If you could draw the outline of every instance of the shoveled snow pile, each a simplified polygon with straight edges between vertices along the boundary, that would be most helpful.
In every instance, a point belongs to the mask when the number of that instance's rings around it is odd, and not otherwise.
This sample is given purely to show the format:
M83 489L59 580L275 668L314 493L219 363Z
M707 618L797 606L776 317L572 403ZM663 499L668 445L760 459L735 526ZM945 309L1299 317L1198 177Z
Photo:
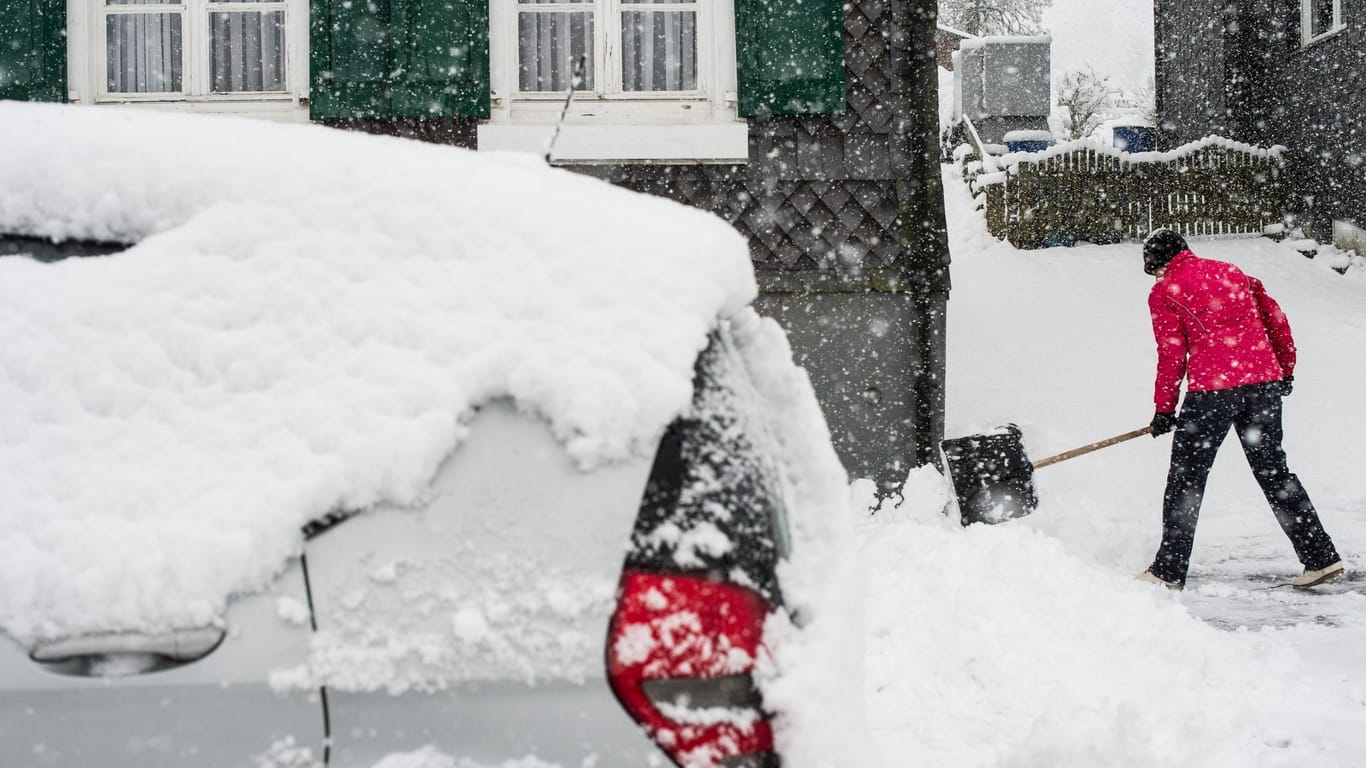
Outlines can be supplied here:
M299 547L301 524L332 509L417 501L442 458L459 442L471 407L500 395L544 416L585 467L647 450L691 398L692 365L717 317L736 312L756 294L746 244L728 225L705 213L526 161L312 127L128 111L0 103L0 231L58 239L113 240L133 245L118 255L45 264L21 257L0 259L0 604L0 627L21 642L85 631L201 625L214 619L231 593L262 587Z
M1148 767L1239 768L1244 766L1353 765L1340 742L1366 711L1366 697L1335 680L1314 676L1299 655L1273 634L1226 632L1199 621L1171 593L1135 582L1130 568L1095 564L1070 553L1065 543L1021 522L961 529L956 519L942 515L943 487L936 472L922 470L902 506L888 505L869 518L860 534L860 548L872 563L899 563L898 570L873 569L870 595L899 596L895 609L869 614L870 649L868 675L873 726L886 765L1015 766L1022 768Z

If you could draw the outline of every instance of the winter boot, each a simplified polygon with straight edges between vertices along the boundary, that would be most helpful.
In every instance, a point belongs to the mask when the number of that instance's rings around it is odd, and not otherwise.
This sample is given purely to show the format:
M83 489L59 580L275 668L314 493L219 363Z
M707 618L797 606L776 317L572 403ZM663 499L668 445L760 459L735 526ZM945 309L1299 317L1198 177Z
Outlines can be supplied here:
M1150 570L1147 570L1137 575L1136 580L1142 582L1163 586L1170 590L1179 591L1183 591L1183 585L1176 582L1170 582L1160 578L1155 575Z
M1293 587L1300 589L1306 589L1316 586L1343 574L1345 570L1343 563L1339 560L1323 568L1314 570L1306 569L1304 573L1292 580Z

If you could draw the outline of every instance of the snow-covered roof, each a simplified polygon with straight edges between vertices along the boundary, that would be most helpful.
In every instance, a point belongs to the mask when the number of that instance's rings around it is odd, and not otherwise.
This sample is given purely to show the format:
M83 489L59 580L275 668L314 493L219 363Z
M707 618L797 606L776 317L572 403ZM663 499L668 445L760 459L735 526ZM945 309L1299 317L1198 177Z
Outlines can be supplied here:
M944 32L962 39L970 39L976 37L975 35L958 29L945 24L939 23L937 26L938 31Z
M1003 141L1008 143L1015 142L1052 142L1055 138L1054 134L1050 131L1044 130L1013 130L1005 133L1003 137Z
M1041 35L1037 36L993 36L977 37L963 41L960 46L960 50L971 50L996 45L1045 44L1051 44L1052 38L1048 35Z
M194 624L213 616L230 593L262 586L298 548L300 524L333 508L414 502L462 434L461 419L480 403L503 395L544 416L578 462L588 465L644 452L690 400L693 363L717 317L743 308L757 293L746 242L716 216L514 156L492 157L452 148L308 126L119 109L0 103L0 231L58 239L114 240L134 245L118 255L45 264L23 257L0 258L0 585L0 627L22 641L88 630Z

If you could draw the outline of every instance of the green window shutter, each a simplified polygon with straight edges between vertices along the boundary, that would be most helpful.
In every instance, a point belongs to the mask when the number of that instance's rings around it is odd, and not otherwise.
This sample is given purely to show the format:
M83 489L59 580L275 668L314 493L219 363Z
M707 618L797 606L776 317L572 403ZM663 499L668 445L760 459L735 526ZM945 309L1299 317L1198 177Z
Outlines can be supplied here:
M66 65L66 0L0 0L0 99L63 102L67 100Z
M488 118L490 96L488 36L489 26L488 0L395 0L394 40L400 67L391 96L391 110L400 115L452 114L473 118Z
M846 105L842 0L735 0L740 113L745 116L767 113L782 115L843 113Z
M489 116L488 0L311 0L310 40L311 114L312 118L485 117Z

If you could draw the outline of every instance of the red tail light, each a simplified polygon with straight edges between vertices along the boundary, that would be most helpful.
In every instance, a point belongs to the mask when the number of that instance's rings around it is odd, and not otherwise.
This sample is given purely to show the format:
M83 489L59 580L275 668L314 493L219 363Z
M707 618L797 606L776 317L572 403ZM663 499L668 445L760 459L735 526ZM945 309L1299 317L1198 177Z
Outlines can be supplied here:
M769 607L759 593L739 586L690 576L659 574L628 570L623 574L617 608L609 629L606 667L611 687L623 706L673 761L684 768L766 768L779 765L773 750L772 728L751 677Z

